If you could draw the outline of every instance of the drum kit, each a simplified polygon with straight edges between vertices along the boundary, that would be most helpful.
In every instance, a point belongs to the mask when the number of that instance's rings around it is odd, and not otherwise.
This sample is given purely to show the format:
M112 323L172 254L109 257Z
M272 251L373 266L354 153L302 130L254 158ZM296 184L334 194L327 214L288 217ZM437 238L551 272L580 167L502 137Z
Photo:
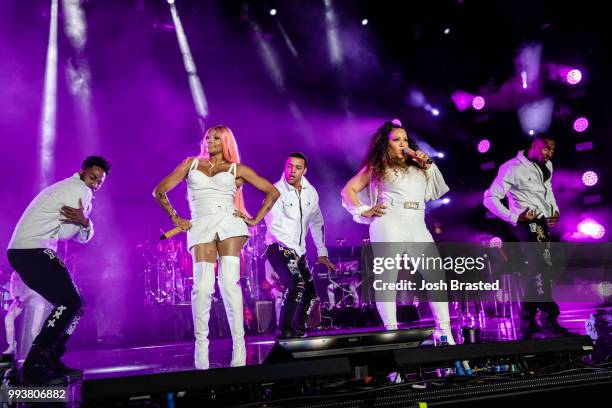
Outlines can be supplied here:
M156 242L146 241L137 245L144 264L143 270L145 298L145 304L165 304L174 305L190 303L193 284L193 263L191 255L186 247L185 243L177 239L170 239ZM261 268L260 261L265 252L265 225L261 224L250 228L251 237L245 245L242 251L242 275L241 282L245 299L258 299L262 296L258 278Z
M155 243L147 241L137 245L144 261L143 274L144 278L145 304L182 304L189 303L193 279L191 255L184 248L183 242L172 239Z

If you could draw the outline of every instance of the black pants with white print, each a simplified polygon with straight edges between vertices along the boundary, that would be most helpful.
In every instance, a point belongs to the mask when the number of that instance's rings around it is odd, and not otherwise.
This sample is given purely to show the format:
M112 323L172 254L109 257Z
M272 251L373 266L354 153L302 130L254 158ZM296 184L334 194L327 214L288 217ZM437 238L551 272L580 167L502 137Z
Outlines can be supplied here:
M522 303L521 308L522 314L525 319L532 319L536 314L538 309L546 313L548 319L556 321L559 314L559 308L556 302L552 298L552 283L551 279L552 271L552 256L550 252L550 235L545 218L540 218L527 223L518 224L515 228L513 232L517 239L522 242L527 263L525 295L533 301Z
M46 319L38 336L34 339L32 348L52 352L59 358L65 350L65 343L73 332L81 316L84 303L75 285L67 268L52 249L38 248L40 249L8 249L8 259L11 265L20 276L24 283L39 294L55 307Z
M297 319L298 329L304 330L307 318L316 300L316 291L313 279L307 262L305 256L299 256L295 250L284 247L278 244L273 244L268 246L266 252L267 258L271 265L279 276L282 285L286 288L283 297L279 321L280 330L289 331L293 329L292 323L296 314L298 306L302 306Z

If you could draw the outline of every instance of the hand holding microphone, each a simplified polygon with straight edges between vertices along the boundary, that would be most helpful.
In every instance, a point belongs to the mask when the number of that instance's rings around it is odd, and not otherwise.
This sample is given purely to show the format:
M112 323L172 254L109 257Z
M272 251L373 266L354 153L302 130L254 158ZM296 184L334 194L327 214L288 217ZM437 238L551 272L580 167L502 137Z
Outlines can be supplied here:
M430 167L433 162L426 153L422 151L413 149L409 147L403 148L403 153L407 156L411 158L411 159L422 167L426 169Z
M171 218L176 227L166 232L161 235L160 240L169 239L181 232L188 231L192 226L190 221L182 218L176 215Z

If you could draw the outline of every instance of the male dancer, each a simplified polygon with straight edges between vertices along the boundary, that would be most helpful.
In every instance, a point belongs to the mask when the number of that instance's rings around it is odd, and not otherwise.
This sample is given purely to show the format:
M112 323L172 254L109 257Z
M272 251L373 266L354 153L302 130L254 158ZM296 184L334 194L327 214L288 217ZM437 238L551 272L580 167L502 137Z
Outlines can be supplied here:
M558 323L559 307L551 296L550 259L549 244L550 240L549 229L556 225L560 216L559 209L554 196L551 183L553 168L551 161L555 148L555 141L551 136L541 135L533 140L527 152L519 151L516 157L503 164L489 189L485 191L483 203L493 214L514 226L513 233L519 241L542 244L523 244L527 257L529 286L526 292L526 297L540 301L523 302L521 306L521 330L525 338L530 338L535 333L541 331L541 327L536 324L535 319L538 308L545 314L547 326L553 333L566 335L571 333ZM501 201L507 195L509 207L505 206Z
M42 190L31 202L19 220L8 247L8 260L26 285L38 293L55 307L46 319L40 332L34 341L22 369L22 383L30 385L59 384L64 382L66 376L75 376L80 374L80 370L69 369L60 360L65 351L65 343L73 332L82 313L83 301L65 265L58 257L56 250L58 241L73 239L81 243L87 243L93 236L93 224L89 216L91 210L93 195L104 182L111 166L103 157L91 156L85 159L80 170L71 177L56 183Z
M306 250L305 239L307 229L310 229L311 235L317 248L318 257L317 264L322 263L330 270L335 270L335 266L329 260L324 241L324 222L319 206L319 198L315 189L304 176L307 172L308 160L302 153L296 152L288 154L282 178L274 185L281 194L274 206L265 218L267 226L266 239L267 248L266 253L269 262L279 276L286 289L284 293L279 320L280 338L304 337L306 320L316 299L315 285L305 257ZM292 326L299 304L303 305L298 317L298 328Z

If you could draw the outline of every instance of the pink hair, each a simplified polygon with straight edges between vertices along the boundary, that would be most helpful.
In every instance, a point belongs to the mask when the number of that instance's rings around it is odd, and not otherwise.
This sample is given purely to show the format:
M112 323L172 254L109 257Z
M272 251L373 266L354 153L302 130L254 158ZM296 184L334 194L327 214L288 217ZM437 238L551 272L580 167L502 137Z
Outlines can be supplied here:
M240 163L240 158L236 141L232 131L227 127L222 125L218 125L208 129L205 133L202 141L200 154L199 156L205 159L209 159L209 155L205 147L204 139L213 131L216 131L221 138L222 148L222 152L224 160L229 163ZM243 193L242 191L242 187L237 189L234 199L234 204L239 211L250 216L245 206Z

